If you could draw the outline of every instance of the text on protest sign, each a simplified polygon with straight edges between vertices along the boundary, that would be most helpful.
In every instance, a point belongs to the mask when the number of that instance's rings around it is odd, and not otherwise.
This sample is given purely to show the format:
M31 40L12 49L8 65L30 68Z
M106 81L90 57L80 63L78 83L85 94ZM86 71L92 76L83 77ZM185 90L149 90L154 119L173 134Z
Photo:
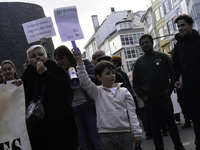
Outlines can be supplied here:
M46 17L44 18L38 19L33 21L22 24L24 30L28 43L31 43L39 40L40 38L44 37L48 38L56 35L54 27L52 21L51 17Z
M54 13L56 22L61 39L62 42L70 41L74 41L79 39L83 39L84 38L83 33L80 26L77 13L77 10L75 6L69 6L71 7L66 7L62 8L54 9Z

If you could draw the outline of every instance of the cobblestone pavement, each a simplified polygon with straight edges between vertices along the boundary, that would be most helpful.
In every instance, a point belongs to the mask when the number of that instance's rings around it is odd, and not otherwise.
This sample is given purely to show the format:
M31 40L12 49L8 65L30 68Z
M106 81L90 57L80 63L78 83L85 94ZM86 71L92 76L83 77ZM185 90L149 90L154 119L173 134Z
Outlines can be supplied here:
M195 139L193 127L188 128L186 129L182 129L181 126L183 126L183 122L184 124L182 113L181 115L181 124L179 125L177 125L179 132L180 137L183 144L186 150L195 150L194 139ZM143 133L142 138L142 146L141 144L142 150L155 150L155 147L152 139L148 140L146 140L145 133ZM174 146L171 139L169 135L165 137L163 137L163 138L165 150L174 150Z

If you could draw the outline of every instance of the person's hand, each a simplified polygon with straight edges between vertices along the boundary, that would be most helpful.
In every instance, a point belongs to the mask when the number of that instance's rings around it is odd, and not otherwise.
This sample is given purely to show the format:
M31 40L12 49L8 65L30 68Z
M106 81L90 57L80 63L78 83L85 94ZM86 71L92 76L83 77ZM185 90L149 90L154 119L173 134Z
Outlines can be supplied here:
M163 94L165 98L169 98L171 94L171 91L168 89L167 89L161 93L162 96Z
M144 101L144 102L148 100L148 97L146 96L144 96L142 100Z
M20 79L15 79L15 80L11 82L13 84L17 86L20 86L22 84L22 80Z
M46 37L42 37L41 39L40 37L40 43L44 48L46 41Z
M37 66L35 67L37 67L37 71L40 75L48 69L44 66L43 62L37 62Z
M174 87L178 89L181 89L182 88L182 84L178 81L177 80L174 84Z
M79 63L83 63L81 53L79 49L80 48L77 48L79 52L78 52L73 49L72 48L72 52L78 64Z
M138 146L140 146L142 142L142 137L134 137L133 142L134 140L134 143Z

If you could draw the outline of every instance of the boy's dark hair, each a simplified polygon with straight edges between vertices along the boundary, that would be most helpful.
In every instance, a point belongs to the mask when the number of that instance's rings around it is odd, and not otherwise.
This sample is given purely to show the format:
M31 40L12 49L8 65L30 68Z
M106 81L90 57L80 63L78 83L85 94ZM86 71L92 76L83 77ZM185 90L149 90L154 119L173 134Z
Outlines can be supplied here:
M145 34L141 36L139 40L139 44L142 44L140 43L141 41L142 40L146 38L146 37L149 38L150 41L153 45L153 37L149 34Z
M186 14L182 14L180 15L176 18L174 19L174 23L177 23L178 21L183 19L184 20L189 24L187 25L193 24L194 21L191 16L190 16Z
M101 60L103 61L98 62L95 67L94 69L95 75L97 75L101 76L104 69L107 68L111 70L111 69L115 69L113 64L110 62L105 60Z
M111 61L115 64L118 63L118 66L116 67L121 66L122 66L122 59L119 55L115 55L111 57Z
M56 55L57 55L59 59L63 59L63 56L67 57L69 60L72 66L75 66L76 62L76 61L72 53L71 52L66 46L62 45L63 46L60 46L53 51L54 59Z

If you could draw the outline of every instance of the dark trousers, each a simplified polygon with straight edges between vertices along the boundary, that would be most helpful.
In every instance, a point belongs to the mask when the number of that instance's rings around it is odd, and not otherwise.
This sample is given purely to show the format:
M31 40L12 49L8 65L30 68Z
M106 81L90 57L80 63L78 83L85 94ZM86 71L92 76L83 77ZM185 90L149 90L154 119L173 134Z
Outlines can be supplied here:
M196 138L195 136L195 138L196 150L200 150L200 94L199 96L200 92L200 89L197 89L193 90L184 90L185 92L187 107L189 111L191 120L192 120L193 124L193 126Z
M145 102L145 106L147 111L148 116L149 115L152 127L152 131L154 143L156 148L156 150L164 150L164 146L163 139L161 134L160 125L161 127L160 119L161 121L160 117L161 117L165 118L167 126L168 126L169 130L170 136L172 140L176 150L182 149L183 147L182 143L181 143L177 127L174 121L173 107L172 102L170 98L165 98L164 96L160 96L158 97L153 99L149 99Z
M133 150L133 140L132 136L130 132L116 132L112 133L102 133L100 134L101 138L101 143L103 150Z
M89 150L91 146L96 150L102 150L100 142L100 135L98 132L96 125L97 120L96 119L96 112L90 108L89 102L88 104L87 102L75 107L74 108L76 116L76 121L78 126L79 136L79 146L80 150ZM91 145L92 143L92 146Z
M140 107L138 113L139 111L139 117L141 118L143 126L145 132L152 132L150 130L150 126L149 119L147 117L146 111L145 107L141 107L141 109Z
M31 141L32 150L66 150L64 149L71 150L78 150L78 130L76 122L74 117L70 117L65 120L58 122L53 126L51 128L47 128L46 131L41 131L41 129L36 127L32 129L29 133L30 143ZM43 132L45 133L40 133Z
M188 111L186 102L185 93L183 89L177 89L177 93L178 101L180 105L184 118L186 123L190 123L190 118L189 111Z

